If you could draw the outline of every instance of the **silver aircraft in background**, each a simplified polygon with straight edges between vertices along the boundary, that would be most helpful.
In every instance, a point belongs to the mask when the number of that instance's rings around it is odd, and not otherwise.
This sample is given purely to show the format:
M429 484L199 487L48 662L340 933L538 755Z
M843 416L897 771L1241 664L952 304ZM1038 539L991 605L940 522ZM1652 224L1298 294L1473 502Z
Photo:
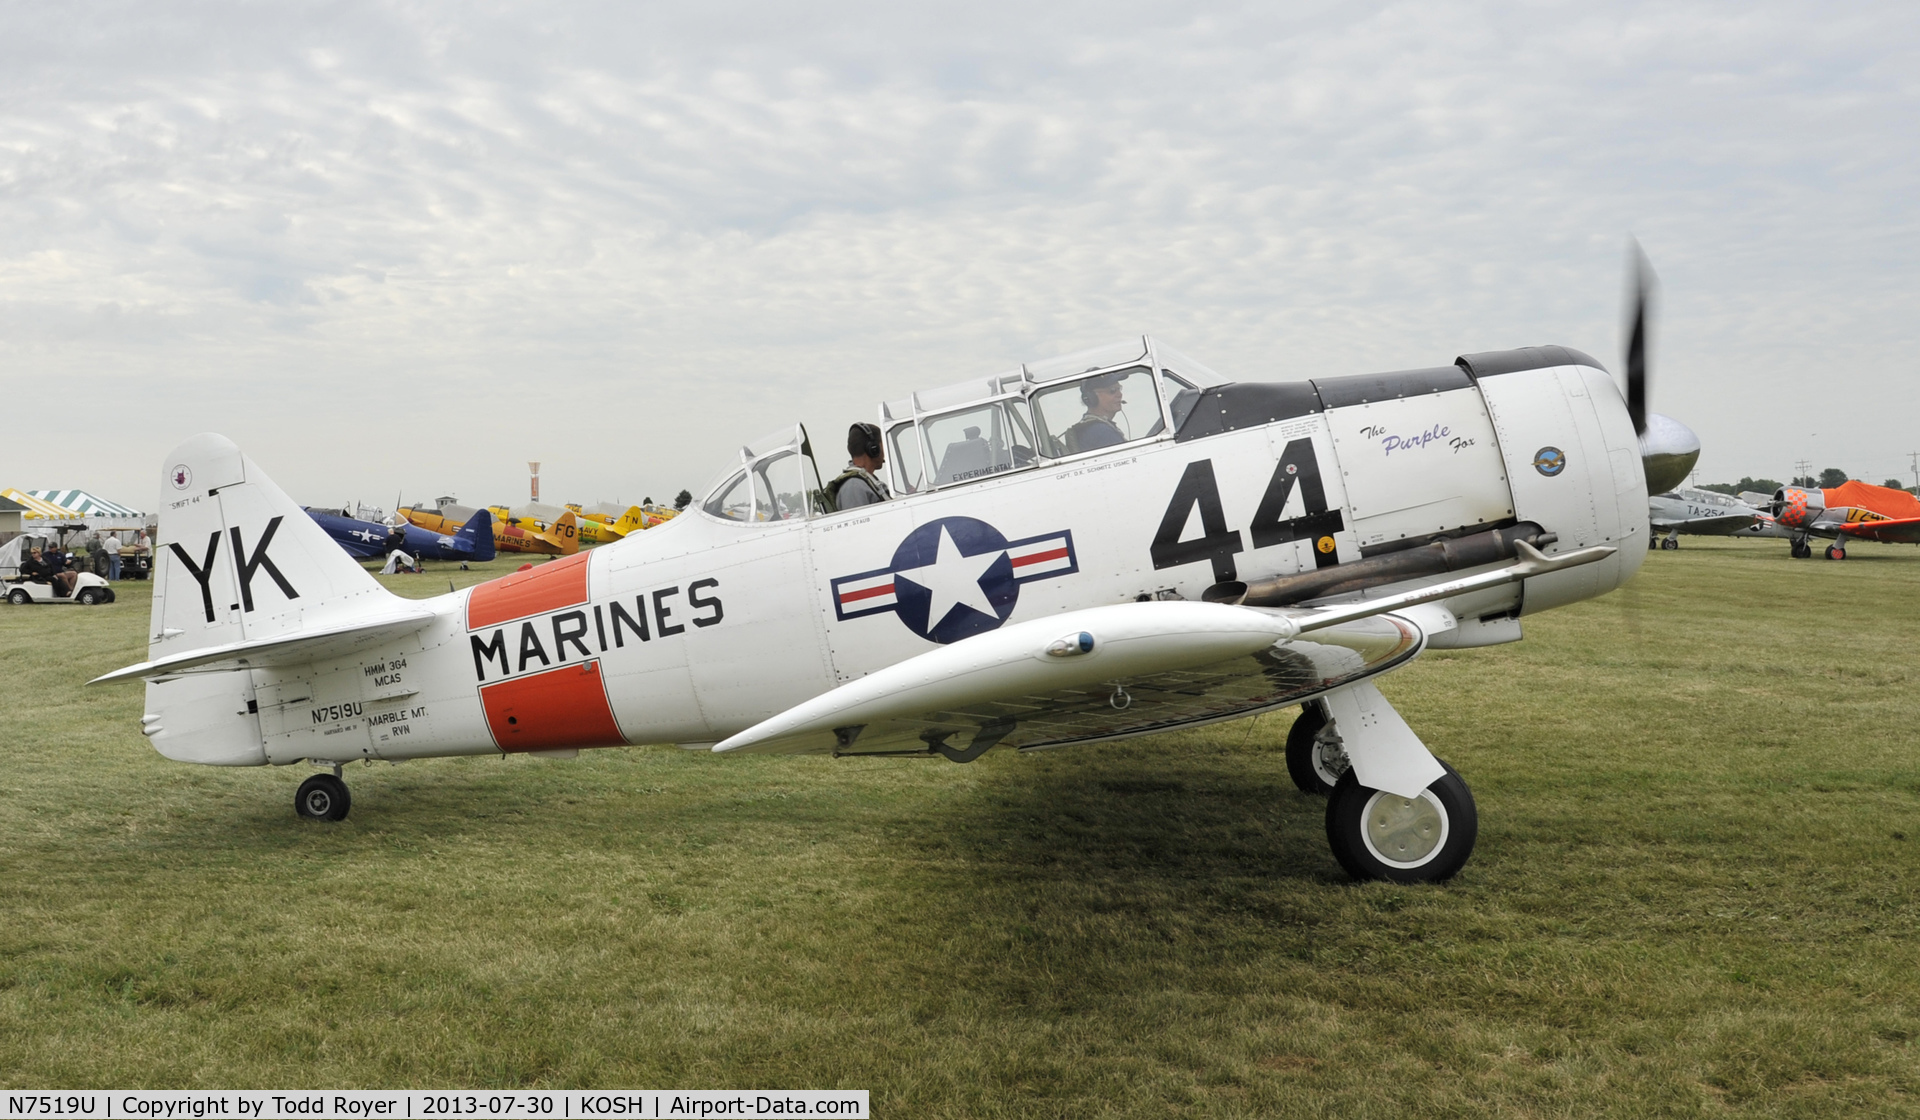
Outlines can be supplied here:
M1679 547L1678 537L1682 534L1720 536L1734 535L1771 519L1765 511L1726 494L1690 487L1679 487L1649 497L1650 546L1671 551Z

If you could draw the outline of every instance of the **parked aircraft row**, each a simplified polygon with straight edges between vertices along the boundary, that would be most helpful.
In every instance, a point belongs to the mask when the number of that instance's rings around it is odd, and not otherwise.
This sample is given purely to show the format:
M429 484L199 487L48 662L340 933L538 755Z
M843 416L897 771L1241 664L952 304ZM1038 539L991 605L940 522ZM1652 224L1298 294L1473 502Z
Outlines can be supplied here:
M1783 487L1771 495L1745 491L1737 497L1693 488L1676 488L1649 498L1650 547L1677 548L1680 534L1776 537L1789 539L1790 556L1803 559L1812 556L1811 537L1831 540L1824 553L1829 560L1845 560L1847 541L1860 539L1889 543L1920 544L1920 498L1905 490L1850 481L1837 488Z
M392 550L404 551L418 558L480 562L492 560L496 554L492 515L486 510L478 511L457 526L448 525L448 531L405 524L389 526L381 522L346 516L344 511L302 507L309 517L350 556L361 559L386 557Z

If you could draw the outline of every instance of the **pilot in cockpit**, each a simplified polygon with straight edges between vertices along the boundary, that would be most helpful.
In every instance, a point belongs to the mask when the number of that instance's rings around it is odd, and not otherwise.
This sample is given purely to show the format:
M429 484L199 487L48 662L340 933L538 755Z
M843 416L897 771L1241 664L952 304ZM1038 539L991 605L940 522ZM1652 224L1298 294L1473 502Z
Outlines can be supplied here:
M885 461L880 429L872 423L856 422L850 428L847 443L850 461L846 470L828 483L826 488L836 510L845 510L889 500L891 496L886 483L877 476Z
M1080 384L1080 393L1087 410L1084 416L1063 434L1069 453L1084 452L1117 445L1124 442L1126 438L1113 420L1125 404L1120 374L1111 374L1090 378Z

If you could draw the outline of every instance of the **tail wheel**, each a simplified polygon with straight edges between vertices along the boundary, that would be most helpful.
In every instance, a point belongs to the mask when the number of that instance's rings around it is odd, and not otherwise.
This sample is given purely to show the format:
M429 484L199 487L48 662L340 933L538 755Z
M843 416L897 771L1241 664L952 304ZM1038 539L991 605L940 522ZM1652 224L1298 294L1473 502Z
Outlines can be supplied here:
M1410 883L1446 881L1459 872L1472 853L1477 837L1477 811L1470 790L1454 769L1442 761L1446 773L1414 799L1362 786L1351 771L1341 778L1328 803L1326 825L1331 850L1342 867L1356 879Z
M345 783L339 778L330 774L320 774L309 778L299 786L295 800L297 814L304 819L332 821L345 820L350 808L351 798Z
M1325 706L1317 701L1306 702L1288 734L1285 753L1289 775L1302 792L1323 796L1330 795L1340 779L1350 768L1337 728L1328 718Z

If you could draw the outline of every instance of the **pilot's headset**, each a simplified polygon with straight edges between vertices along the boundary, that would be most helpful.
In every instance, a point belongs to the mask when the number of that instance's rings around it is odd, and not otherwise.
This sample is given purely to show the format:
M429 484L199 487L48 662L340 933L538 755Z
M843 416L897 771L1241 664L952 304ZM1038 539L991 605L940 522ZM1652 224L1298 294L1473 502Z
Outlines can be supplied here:
M865 456L875 459L880 459L882 446L880 431L876 424L865 422L855 422L849 429L847 444L849 455L853 457Z
M1079 384L1079 393L1084 406L1090 409L1097 403L1096 393L1098 389L1119 387L1121 379L1117 374L1106 374L1085 379Z

